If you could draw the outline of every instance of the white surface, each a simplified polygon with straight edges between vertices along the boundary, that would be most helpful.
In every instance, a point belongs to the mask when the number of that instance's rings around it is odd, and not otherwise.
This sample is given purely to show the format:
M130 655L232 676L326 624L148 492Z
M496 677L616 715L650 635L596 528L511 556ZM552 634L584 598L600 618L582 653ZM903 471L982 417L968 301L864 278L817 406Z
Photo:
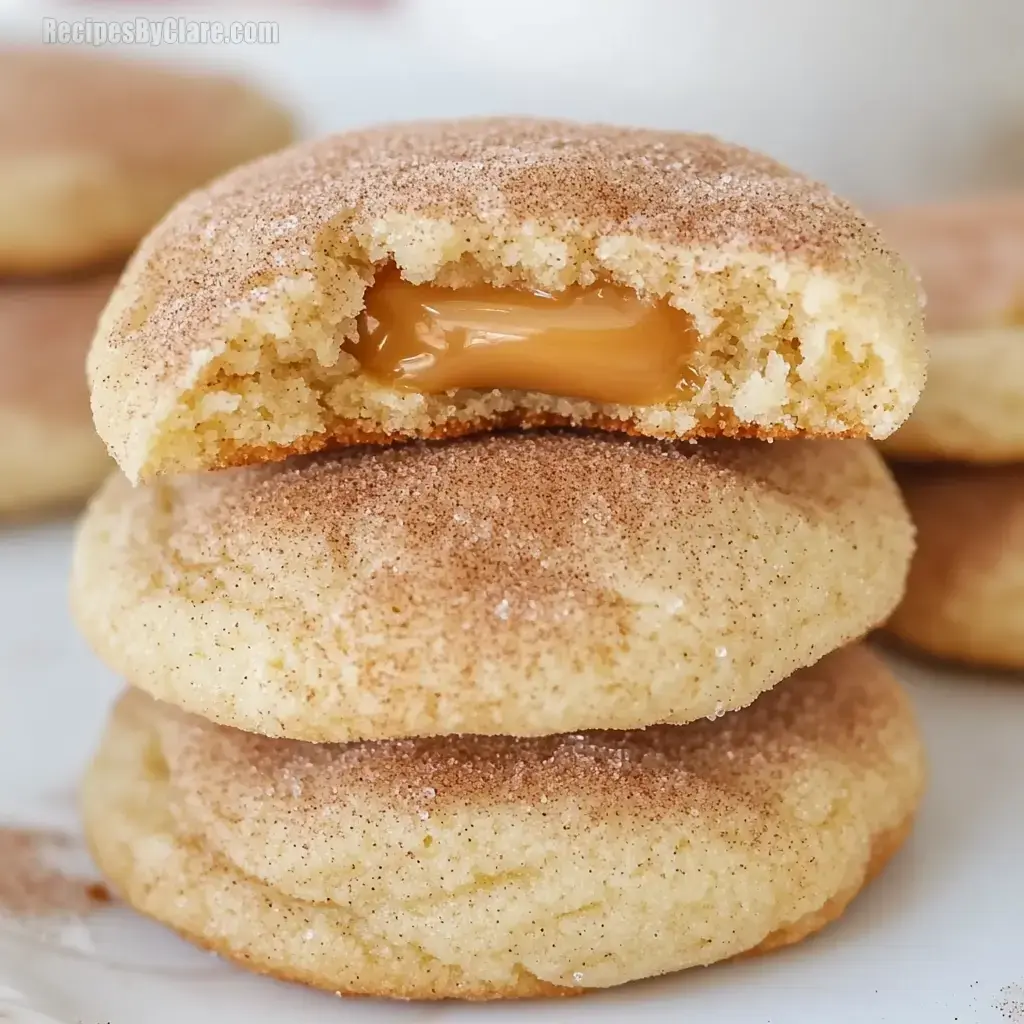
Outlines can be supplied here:
M1024 681L958 677L900 662L897 669L913 691L930 748L933 780L917 829L908 845L841 921L802 946L755 960L700 969L578 1000L483 1006L393 1004L333 998L251 976L197 951L123 908L104 909L83 921L29 930L0 921L0 1017L24 1024L176 1024L362 1022L387 1021L521 1021L599 1024L629 1019L639 1024L685 1020L690 1024L861 1024L865 1022L995 1024L1023 1020L1007 1007L1024 998ZM87 651L72 629L64 602L71 527L60 524L0 531L0 824L51 825L75 830L74 786L119 684Z

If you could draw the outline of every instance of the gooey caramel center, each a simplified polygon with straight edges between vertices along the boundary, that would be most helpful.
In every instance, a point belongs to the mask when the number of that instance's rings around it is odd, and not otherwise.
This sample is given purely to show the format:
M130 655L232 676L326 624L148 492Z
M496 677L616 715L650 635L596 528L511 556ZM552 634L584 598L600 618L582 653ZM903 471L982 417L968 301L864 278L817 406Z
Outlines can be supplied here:
M589 287L572 286L557 294L481 285L458 289L410 284L392 270L379 275L367 293L364 311L358 319L358 338L343 345L372 377L399 389L432 395L462 388L524 390L609 404L652 405L670 400L695 379L691 361L698 338L689 315L662 302L647 302L630 289L605 284Z

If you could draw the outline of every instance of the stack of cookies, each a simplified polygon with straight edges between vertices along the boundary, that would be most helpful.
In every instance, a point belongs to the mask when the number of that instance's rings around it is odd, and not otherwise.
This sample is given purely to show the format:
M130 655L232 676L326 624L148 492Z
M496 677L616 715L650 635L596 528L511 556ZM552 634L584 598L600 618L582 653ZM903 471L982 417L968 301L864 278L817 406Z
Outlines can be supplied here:
M110 471L109 459L92 426L84 371L85 355L99 314L117 280L110 267L120 265L143 235L180 195L240 162L285 144L292 136L286 114L238 83L208 76L192 77L64 49L38 50L0 47L0 362L0 435L0 514L85 497Z
M417 998L492 998L576 993L795 942L834 919L907 835L923 782L921 743L907 699L882 663L856 640L888 616L901 597L914 539L896 484L866 437L886 437L912 410L924 378L916 281L848 204L769 159L707 137L515 119L399 126L322 139L243 167L182 203L140 246L103 318L89 359L96 423L123 471L94 499L78 534L72 590L77 619L98 653L134 686L118 705L84 785L85 828L98 865L127 901L195 942L260 971L335 991Z
M899 463L898 476L919 532L905 599L888 625L893 636L929 654L983 667L1024 670L1024 193L940 206L910 208L886 215L883 221L921 274L928 294L928 326L933 368L927 390L910 421L885 444L886 455Z

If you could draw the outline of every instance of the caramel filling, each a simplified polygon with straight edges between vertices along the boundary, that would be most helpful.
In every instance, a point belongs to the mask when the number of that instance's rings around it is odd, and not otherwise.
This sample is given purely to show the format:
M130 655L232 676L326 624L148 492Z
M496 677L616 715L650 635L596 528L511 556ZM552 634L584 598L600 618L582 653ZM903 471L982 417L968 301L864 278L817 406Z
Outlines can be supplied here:
M371 376L394 387L425 394L438 394L461 388L526 390L608 404L649 405L667 402L696 380L691 361L698 339L689 315L662 302L645 302L631 290L615 286L571 287L557 294L480 285L461 289L407 283L394 271L387 271L367 290L365 311L359 316L358 337L344 346Z

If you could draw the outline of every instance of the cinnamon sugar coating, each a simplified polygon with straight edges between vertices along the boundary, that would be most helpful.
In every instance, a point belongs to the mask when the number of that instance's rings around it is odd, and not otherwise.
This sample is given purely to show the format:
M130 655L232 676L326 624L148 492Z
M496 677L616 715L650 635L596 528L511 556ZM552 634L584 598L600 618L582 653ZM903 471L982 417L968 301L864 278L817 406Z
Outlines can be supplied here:
M886 617L901 597L913 533L895 484L877 453L865 442L671 442L564 433L490 435L458 441L357 449L258 467L158 480L134 489L121 477L112 479L87 512L76 545L72 586L76 620L100 655L138 688L209 718L255 732L318 741L472 732L523 735L690 720L746 704L787 674L866 632Z
M902 842L920 796L924 776L921 743L908 701L882 663L863 647L836 652L743 710L715 721L625 733L582 733L527 740L467 736L336 746L270 740L211 725L131 692L118 705L84 788L85 825L96 861L127 901L195 941L256 970L336 991L415 998L496 998L577 993L794 942L833 919Z
M920 391L924 370L917 285L874 228L827 189L762 156L705 136L546 121L494 119L389 126L308 142L233 172L182 203L140 246L100 327L92 354L93 406L98 426L129 478L271 459L346 443L353 435L389 439L446 436L513 420L590 424L598 421L651 436L886 436L904 419ZM352 356L342 350L377 268L394 263L409 281L551 289L610 280L687 310L702 337L693 362L697 383L677 400L653 407L601 404L531 392L463 390L445 395L400 393L365 376Z

